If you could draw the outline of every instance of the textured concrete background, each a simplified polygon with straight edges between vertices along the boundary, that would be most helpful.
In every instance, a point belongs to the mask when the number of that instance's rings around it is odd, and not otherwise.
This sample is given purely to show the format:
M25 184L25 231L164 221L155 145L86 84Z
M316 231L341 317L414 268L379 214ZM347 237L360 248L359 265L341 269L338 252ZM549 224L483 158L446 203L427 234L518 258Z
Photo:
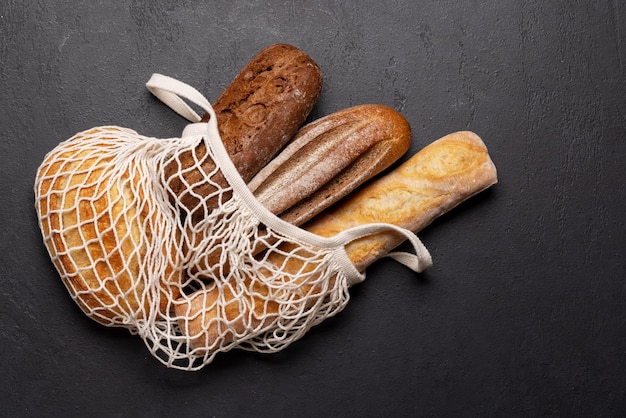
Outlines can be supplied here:
M621 416L626 415L626 225L624 220L626 152L626 8L621 1L325 1L321 2L261 1L72 1L38 2L6 0L0 6L0 219L2 231L0 245L0 410L10 415L187 416ZM76 132L105 123L125 126L151 136L169 137L179 135L185 122L152 97L143 86L154 71L182 79L214 99L259 49L280 41L300 46L318 62L325 75L324 90L311 119L366 101L387 104L403 112L414 129L413 152L445 134L466 128L483 137L499 170L499 185L455 209L420 234L433 256L435 267L418 276L387 260L369 268L367 281L355 287L347 310L319 326L285 352L269 356L238 352L219 356L214 363L196 374L169 370L151 358L141 341L122 330L104 328L88 320L71 301L42 245L33 206L33 176L45 153Z

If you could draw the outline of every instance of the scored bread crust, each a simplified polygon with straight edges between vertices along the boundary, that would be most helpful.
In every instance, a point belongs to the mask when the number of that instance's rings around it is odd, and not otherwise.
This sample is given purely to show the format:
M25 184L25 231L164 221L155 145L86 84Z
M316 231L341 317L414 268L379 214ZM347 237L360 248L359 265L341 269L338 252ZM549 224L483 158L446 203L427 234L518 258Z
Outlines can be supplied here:
M131 322L127 319L142 320L149 315L154 298L159 298L159 311L166 312L169 297L177 297L181 274L177 266L178 248L153 248L148 244L154 239L152 226L161 221L162 211L155 210L154 203L146 200L145 187L149 187L136 171L126 170L122 172L109 169L118 152L119 142L114 143L108 140L132 131L107 127L89 130L68 140L78 146L55 149L47 155L38 171L36 184L37 210L45 245L69 292L79 306L88 316L105 325L125 326ZM154 295L146 286L146 280L140 279L148 258L162 256L173 257L163 270L159 295ZM81 142L98 135L99 140L86 147L81 147Z
M285 221L295 225L301 225L354 190L358 186L395 163L410 148L412 133L408 121L397 111L384 105L364 104L338 111L310 123L301 128L287 147L255 176L248 185L260 203Z
M213 105L218 121L218 128L226 149L244 181L248 181L289 141L304 122L317 101L321 91L323 79L321 70L314 60L304 52L294 46L286 44L275 44L264 49L242 69L232 82L222 93Z
M309 220L397 161L410 148L412 133L409 123L403 115L389 107L377 104L364 104L341 110L310 123L301 128L287 147L267 165L248 183L248 187L261 205L284 221L297 226ZM211 270L222 258L221 248L210 249L202 246L207 237L203 229L193 230L189 241L197 260L189 267L192 275ZM266 248L269 242L263 240L256 244L258 253ZM221 267L224 271L230 270L222 262Z

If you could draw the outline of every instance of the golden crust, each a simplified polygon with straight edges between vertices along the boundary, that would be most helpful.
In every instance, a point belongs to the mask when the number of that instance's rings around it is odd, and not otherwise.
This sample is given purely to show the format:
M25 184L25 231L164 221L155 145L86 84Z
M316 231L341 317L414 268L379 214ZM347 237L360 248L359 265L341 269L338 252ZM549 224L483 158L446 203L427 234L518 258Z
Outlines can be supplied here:
M439 216L448 211L463 201L497 182L496 169L482 140L474 133L465 131L448 135L430 144L389 174L369 184L307 224L302 228L319 235L329 237L349 228L367 223L382 222L397 225L417 233ZM400 243L404 238L392 233L381 233L356 240L345 246L351 260L361 270L388 252Z
M106 325L122 325L123 318L142 319L149 310L149 299L144 281L138 279L148 250L146 243L152 239L149 217L154 221L158 214L146 203L138 174L132 175L127 171L115 176L107 168L116 154L104 137L100 143L83 148L58 149L47 155L38 173L37 206L42 232L51 257L71 295L84 312L97 321ZM108 127L105 133L96 128L75 137L72 141L80 141L91 135L98 134L115 135L117 131ZM163 279L175 277L175 266L169 265ZM167 297L161 297L160 309L166 309Z
M310 123L298 131L291 144L259 173L250 184L256 197L263 205L289 223L300 225L348 194L361 184L390 166L409 149L411 141L411 129L407 120L398 112L386 106L374 104L365 104L344 109Z

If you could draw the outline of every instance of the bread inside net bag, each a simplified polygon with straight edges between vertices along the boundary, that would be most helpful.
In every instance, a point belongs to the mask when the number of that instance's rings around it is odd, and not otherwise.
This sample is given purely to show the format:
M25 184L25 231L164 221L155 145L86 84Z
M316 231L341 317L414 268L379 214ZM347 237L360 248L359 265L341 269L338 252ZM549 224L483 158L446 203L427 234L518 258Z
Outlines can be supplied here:
M121 326L140 336L152 354L167 366L187 370L196 370L211 362L217 353L239 348L270 352L280 350L302 336L311 327L344 308L349 298L348 287L364 278L346 255L345 245L361 236L386 230L403 236L414 245L416 252L402 257L418 272L431 264L430 256L419 240L409 231L392 225L376 224L352 228L332 237L324 238L284 222L259 204L238 174L221 142L214 113L208 101L196 90L171 78L155 74L148 84L150 91L191 122L180 138L159 139L144 137L131 130L118 127L100 127L83 132L62 143L48 154L38 171L35 187L37 212L46 247L69 292L78 305L89 317L107 326ZM169 201L172 192L161 168L184 149L195 150L201 141L229 185L217 185L214 194L200 197L218 202L217 208L207 212L200 223L181 215ZM213 308L217 313L199 334L183 329L190 320L189 315L202 316L207 311L190 309L191 297L199 292L215 297ZM203 123L186 101L196 104L212 116L207 123ZM206 255L217 250L220 262L207 265ZM196 338L211 337L198 346ZM208 183L215 173L205 173ZM259 247L267 249L259 254Z

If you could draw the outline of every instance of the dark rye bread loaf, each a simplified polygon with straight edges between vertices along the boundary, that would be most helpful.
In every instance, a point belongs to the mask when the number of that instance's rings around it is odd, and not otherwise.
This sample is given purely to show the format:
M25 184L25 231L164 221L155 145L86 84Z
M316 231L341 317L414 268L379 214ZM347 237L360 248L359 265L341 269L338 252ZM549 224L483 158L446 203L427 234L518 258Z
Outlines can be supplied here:
M322 76L320 68L306 53L291 45L277 44L264 49L246 65L213 105L217 118L219 131L226 149L244 181L249 181L293 136L306 119L318 99L322 85ZM206 157L206 148L201 144L196 149L182 152L166 164L163 172L176 201L195 219L200 220L211 207L211 202L203 202L198 198L208 196L216 189L205 179L215 168L212 160ZM226 180L218 172L211 180L225 187Z

